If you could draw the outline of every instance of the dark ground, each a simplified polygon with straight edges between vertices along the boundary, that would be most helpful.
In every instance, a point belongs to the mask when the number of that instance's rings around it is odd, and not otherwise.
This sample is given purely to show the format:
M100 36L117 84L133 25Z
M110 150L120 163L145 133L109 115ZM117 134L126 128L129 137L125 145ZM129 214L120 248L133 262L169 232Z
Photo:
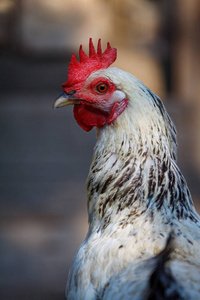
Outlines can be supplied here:
M95 132L86 133L75 123L71 108L52 111L52 104L54 100L61 92L61 83L66 80L67 64L65 60L37 59L24 58L10 53L3 53L0 62L1 101L0 112L1 153L0 158L1 171L0 175L1 201L0 213L1 219L0 240L1 244L0 271L0 298L8 300L44 299L64 299L64 290L67 278L68 269L77 248L84 238L87 230L87 220L85 182L90 164L95 138ZM186 177L194 199L198 200L200 192L199 178L191 166L191 154L189 144L191 127L188 127L191 115L181 107L179 102L172 100L165 103L178 129L180 149L179 153L181 169Z

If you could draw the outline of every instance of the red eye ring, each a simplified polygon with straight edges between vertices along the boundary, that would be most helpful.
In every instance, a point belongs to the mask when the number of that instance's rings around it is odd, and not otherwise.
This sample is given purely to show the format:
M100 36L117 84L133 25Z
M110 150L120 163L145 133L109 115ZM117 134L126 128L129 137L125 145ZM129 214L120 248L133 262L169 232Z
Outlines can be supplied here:
M108 84L103 82L98 84L97 84L95 88L97 92L101 93L101 94L105 93L108 89Z

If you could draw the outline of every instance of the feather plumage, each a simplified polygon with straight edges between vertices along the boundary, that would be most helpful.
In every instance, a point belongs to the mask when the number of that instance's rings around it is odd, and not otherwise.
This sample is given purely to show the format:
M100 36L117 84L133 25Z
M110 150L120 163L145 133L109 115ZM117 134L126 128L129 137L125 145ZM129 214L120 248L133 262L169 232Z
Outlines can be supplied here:
M116 87L109 99L94 102L90 105L98 105L98 109L109 111L111 106L125 99L128 103L112 122L97 127L97 140L87 181L89 229L85 240L78 250L70 271L66 292L67 299L154 299L179 299L196 299L200 297L200 250L200 218L194 207L187 184L176 163L177 149L176 129L160 99L137 79L128 73L116 68L99 69L89 74L84 83L85 90L100 78ZM158 298L160 286L165 290L160 295L165 298ZM170 233L173 229L173 248ZM86 98L87 103L92 103Z

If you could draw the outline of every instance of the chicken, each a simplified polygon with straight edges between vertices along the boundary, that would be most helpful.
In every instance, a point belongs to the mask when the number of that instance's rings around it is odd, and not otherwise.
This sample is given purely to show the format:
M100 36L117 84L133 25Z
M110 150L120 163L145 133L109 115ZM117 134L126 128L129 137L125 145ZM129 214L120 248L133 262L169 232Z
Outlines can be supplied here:
M74 104L74 116L77 122L84 130L89 131L95 126L97 134L97 140L87 181L88 209L89 228L86 238L78 250L69 274L66 292L67 299L173 299L200 299L200 218L195 209L185 180L176 163L177 149L176 129L160 99L140 81L130 74L115 67L108 67L116 60L116 49L111 47L109 43L106 50L102 53L100 40L99 39L97 53L90 38L89 49L89 57L85 54L81 45L79 53L80 63L73 54L69 65L67 81L63 85L64 93L54 101L54 108Z

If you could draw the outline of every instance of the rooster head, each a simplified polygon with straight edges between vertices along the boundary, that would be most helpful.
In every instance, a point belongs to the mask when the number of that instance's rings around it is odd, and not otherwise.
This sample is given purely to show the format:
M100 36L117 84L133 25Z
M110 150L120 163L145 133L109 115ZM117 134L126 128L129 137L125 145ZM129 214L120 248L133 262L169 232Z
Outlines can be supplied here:
M128 102L126 98L126 94L117 87L111 79L102 72L108 68L116 59L117 55L116 49L111 47L109 43L107 44L107 48L103 53L101 47L101 41L99 38L97 52L96 52L91 38L89 44L89 56L86 55L81 45L79 51L79 57L80 63L76 58L74 53L69 64L67 81L62 85L64 92L55 101L53 107L56 108L72 104L74 105L74 116L77 122L84 130L89 131L94 127L100 127L107 124L109 125L123 112L126 107Z

